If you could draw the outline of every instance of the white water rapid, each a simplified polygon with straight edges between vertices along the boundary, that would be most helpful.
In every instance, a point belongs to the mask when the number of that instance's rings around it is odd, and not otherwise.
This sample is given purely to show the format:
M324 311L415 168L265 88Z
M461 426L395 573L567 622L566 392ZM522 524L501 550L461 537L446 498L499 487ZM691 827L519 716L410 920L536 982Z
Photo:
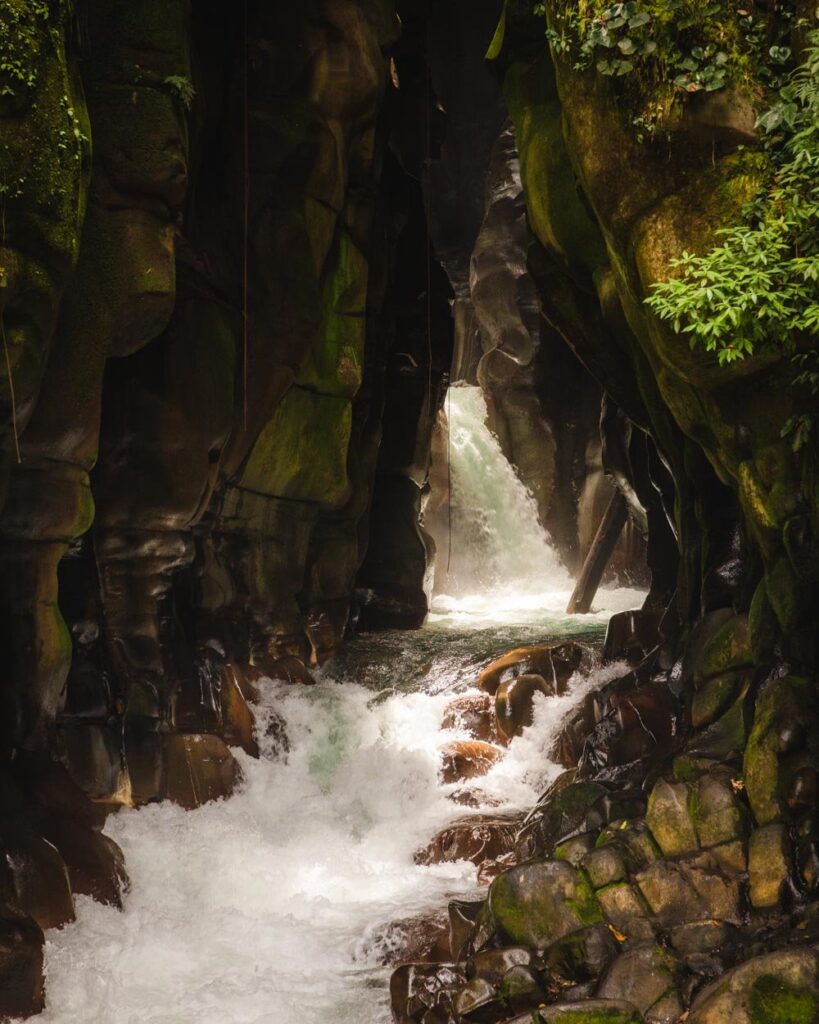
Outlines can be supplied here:
M451 549L446 573L441 569L435 579L439 590L432 603L433 616L456 622L517 622L540 621L545 613L562 617L575 584L551 545L548 535L539 522L537 504L504 455L499 442L486 423L487 411L481 388L457 384L448 390L446 405L450 433L449 446L451 481ZM594 605L607 616L616 611L640 606L644 596L640 590L602 588Z
M386 697L348 680L340 685L327 676L314 688L271 686L267 698L286 719L292 749L286 760L274 759L269 743L258 761L236 751L246 777L238 795L188 813L168 804L124 811L110 819L105 829L124 849L132 884L122 913L79 896L76 923L46 935L47 1007L40 1024L366 1024L387 1024L389 1018L384 928L390 922L444 907L450 898L475 892L475 868L469 863L417 866L412 857L446 822L473 813L446 798L455 787L438 783L439 745L461 734L440 732L442 710L453 692L433 693L438 668L454 673L443 634L439 655L431 661L429 679L396 675L403 660L414 673L418 661L400 658L402 638L381 639L379 676L392 687ZM576 679L568 696L540 701L533 726L511 744L508 754L481 783L482 792L501 801L499 810L528 809L559 769L546 756L563 715L597 679ZM259 731L264 746L264 710Z

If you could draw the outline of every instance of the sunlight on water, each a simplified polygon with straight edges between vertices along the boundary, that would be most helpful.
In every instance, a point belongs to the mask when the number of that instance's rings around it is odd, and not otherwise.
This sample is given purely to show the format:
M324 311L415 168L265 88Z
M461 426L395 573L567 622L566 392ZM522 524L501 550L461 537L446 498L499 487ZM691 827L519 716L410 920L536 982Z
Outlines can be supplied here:
M472 623L539 623L550 617L563 617L575 584L560 560L538 518L537 504L504 455L499 442L487 425L485 401L480 387L457 385L449 389L446 405L450 432L452 528L450 556L443 589L440 583L432 604L431 621L447 624ZM627 588L600 589L589 620L605 621L616 612L642 606L645 592Z

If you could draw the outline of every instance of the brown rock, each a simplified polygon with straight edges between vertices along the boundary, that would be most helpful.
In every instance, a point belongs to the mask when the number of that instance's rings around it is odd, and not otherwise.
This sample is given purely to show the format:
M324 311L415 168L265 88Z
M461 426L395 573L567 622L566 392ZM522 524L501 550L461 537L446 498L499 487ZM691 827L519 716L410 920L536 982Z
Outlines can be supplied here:
M212 800L230 795L238 778L238 766L226 745L219 737L207 734L177 734L166 737L167 778L166 798L188 809L192 809Z
M300 658L293 655L287 655L283 657L255 659L254 666L259 669L263 676L275 681L279 681L291 684L298 684L311 685L315 684L315 680Z
M243 690L253 693L254 689L247 681L242 679L242 674L235 665L227 665L223 672L221 694L223 727L222 732L225 742L230 746L238 746L254 757L259 757L259 749L254 735L255 719Z
M471 741L455 741L442 747L442 763L439 775L444 783L452 783L485 775L503 756L503 751L497 747L482 741L475 740Z
M0 887L3 901L11 905L16 914L32 918L43 929L62 926L74 920L75 912L67 868L59 852L48 842L26 826L5 822L0 827Z
M551 683L558 694L565 692L568 680L580 665L584 649L574 642L565 642L523 647L515 649L493 662L480 673L478 687L493 696L503 680L526 674L539 674Z
M570 769L576 767L582 756L586 742L593 730L596 723L595 709L596 703L594 694L590 693L574 709L566 718L560 732L550 753L550 757L565 768Z
M40 1013L44 1007L43 949L44 939L42 929L31 917L16 916L8 907L0 909L0 1019L25 1018Z
M536 692L550 697L556 692L554 686L539 675L527 674L508 679L500 683L497 689L495 699L495 714L498 732L501 739L506 742L521 734L524 729L532 724L534 716L534 700Z
M441 728L463 730L475 739L492 742L497 739L494 716L494 706L491 696L486 693L466 694L453 699L445 708Z
M518 814L497 817L479 816L458 821L444 829L423 849L415 853L415 862L419 864L431 864L467 860L477 865L511 852L514 847L515 837L522 819Z
M430 1010L442 1009L444 1022L449 1019L446 1015L451 1008L453 998L457 991L466 985L467 980L463 969L456 965L405 964L394 971L390 981L390 999L394 1024L420 1024Z
M376 945L383 951L378 959L382 965L395 967L412 963L445 963L451 960L449 937L449 918L447 912L437 912L418 916L390 923L376 939Z
M123 853L114 841L100 832L93 831L78 822L62 817L41 823L42 834L59 852L67 866L71 889L75 893L90 896L99 902L121 908L123 894L128 888L128 878Z

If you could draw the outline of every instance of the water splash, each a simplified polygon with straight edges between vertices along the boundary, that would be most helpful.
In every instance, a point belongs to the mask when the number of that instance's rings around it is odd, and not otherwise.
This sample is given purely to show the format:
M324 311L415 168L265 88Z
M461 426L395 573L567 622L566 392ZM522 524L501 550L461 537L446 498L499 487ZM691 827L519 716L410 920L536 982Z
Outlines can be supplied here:
M485 401L480 387L457 385L449 389L447 400L450 436L452 532L448 569L432 603L432 622L472 621L489 622L537 622L564 615L574 584L539 520L537 504L505 456L497 438L488 427ZM600 591L592 613L599 618L607 618L614 612L641 606L645 593L627 588Z
M480 812L453 805L438 778L439 745L462 734L441 731L442 713L451 693L428 693L428 682L437 678L448 645L443 634L425 674L384 652L368 688L345 675L343 686L325 677L315 688L271 686L266 699L286 720L293 748L286 761L276 760L269 746L259 761L238 753L246 779L235 797L188 812L167 804L123 812L109 820L106 830L124 849L133 885L121 913L79 897L77 922L46 936L48 1006L40 1024L320 1024L329 1020L382 1024L388 1017L388 970L382 964L386 923L445 906L448 898L475 894L476 872L470 863L416 866L412 854L453 818ZM528 809L559 770L547 757L563 716L599 678L576 678L567 697L538 700L533 725L511 744L506 756L480 784L490 805L498 799L501 811ZM264 749L264 712L259 730Z

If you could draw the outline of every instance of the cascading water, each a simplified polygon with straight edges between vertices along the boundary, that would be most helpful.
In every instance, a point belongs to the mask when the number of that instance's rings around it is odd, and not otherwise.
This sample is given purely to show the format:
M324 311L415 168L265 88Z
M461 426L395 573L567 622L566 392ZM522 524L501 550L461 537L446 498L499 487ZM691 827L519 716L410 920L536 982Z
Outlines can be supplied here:
M443 709L453 694L468 692L483 665L513 647L576 634L595 645L601 643L604 621L613 609L638 606L643 595L626 591L600 593L605 611L568 618L562 612L572 584L539 525L534 504L485 425L479 389L457 388L451 393L453 466L457 515L454 595L439 597L427 628L415 633L386 633L352 640L313 688L269 683L258 716L259 760L236 751L245 779L233 798L187 812L165 803L110 817L106 830L124 849L132 883L122 913L79 897L76 923L46 935L47 1006L41 1024L387 1024L389 1012L387 955L393 944L389 924L443 907L452 897L476 894L476 868L468 862L421 866L413 855L450 821L473 814L528 810L560 769L548 756L564 715L585 693L622 669L617 666L574 678L565 697L537 698L534 721L485 777L472 783L478 806L466 808L448 799L456 787L439 781L440 746L466 734L441 731ZM292 751L283 758L265 729L273 710L285 718Z
M449 427L449 450L451 481L450 510L451 518L450 547L446 569L440 568L436 577L439 593L433 598L433 614L456 618L498 621L536 621L553 614L562 617L574 585L539 520L536 502L504 455L499 442L487 425L487 410L481 388L457 384L449 389L446 404ZM640 606L642 592L620 589L600 592L597 605L611 611Z
M265 737L265 707L259 713L260 760L237 751L245 777L241 790L230 799L189 812L167 804L120 812L105 827L125 852L132 883L122 913L80 896L76 923L47 934L46 959L48 1005L41 1024L263 1024L387 1024L389 923L444 906L451 897L475 894L477 873L471 863L416 866L412 855L449 821L471 814L528 809L560 769L547 756L563 715L604 676L576 677L567 696L539 700L533 725L511 744L505 758L478 784L488 806L466 809L447 798L456 786L439 783L439 745L466 734L441 731L442 712L453 691L434 693L442 678L462 692L447 631L432 631L422 657L412 657L412 640L399 633L381 636L374 657L367 638L358 639L336 673L342 686L328 674L313 688L270 684L265 701L286 719L292 752L283 760ZM367 686L354 682L367 662ZM486 650L499 653L498 635Z

